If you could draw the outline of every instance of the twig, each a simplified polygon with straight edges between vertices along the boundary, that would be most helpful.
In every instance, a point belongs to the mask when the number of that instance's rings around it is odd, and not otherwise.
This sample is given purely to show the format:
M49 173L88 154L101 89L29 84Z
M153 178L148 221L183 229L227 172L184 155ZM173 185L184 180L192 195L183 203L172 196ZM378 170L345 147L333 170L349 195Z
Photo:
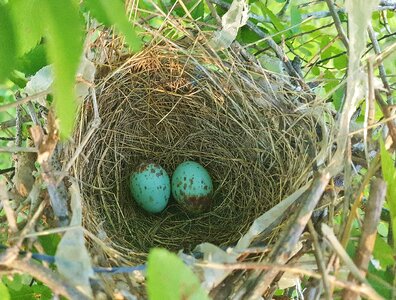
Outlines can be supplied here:
M22 141L22 122L21 118L22 112L21 106L17 106L16 113L16 133L15 142L15 146L20 147L21 147Z
M221 26L221 21L222 21L215 8L213 5L211 0L205 0L206 4L207 4L212 16L216 21L219 26Z
M349 49L349 41L342 26L341 22L335 7L334 4L333 0L326 0L326 2L332 17L334 21L335 25L336 28L340 38L344 45L346 49Z
M387 100L388 104L392 104L393 103L392 94L387 78L386 71L382 62L378 64L379 75L380 77L385 89L386 89L387 96ZM374 51L377 55L381 55L381 50L379 44L377 40L376 35L372 26L370 22L368 28L368 32L370 40L371 40Z
M385 199L386 191L387 187L385 182L379 178L375 178L371 185L369 197L366 208L366 212L362 229L362 233L356 255L355 262L358 269L359 267L362 277L366 275L372 252L373 251L376 237L377 229L381 213L383 203ZM358 299L358 294L349 290L345 290L343 295L344 299ZM351 273L348 278L351 282L354 280Z
M50 92L49 88L48 90L38 93L34 95L28 96L19 100L18 100L15 102L7 104L0 106L0 112L6 111L11 108L13 108L26 103L32 100L45 96L50 93Z
M34 108L34 105L30 102L28 103L27 104L27 110L30 117L34 124L40 126L41 124Z
M0 175L5 174L9 172L11 172L15 170L15 168L13 167L9 167L11 168L1 169L0 170Z
M316 11L310 12L300 15L302 20L311 19L319 19L326 18L332 16L331 12L327 11ZM257 21L263 23L272 23L272 20L268 17L263 16L252 13L249 13L249 18ZM395 4L390 4L388 5L382 4L375 9L378 11L391 10L395 10L396 8ZM229 9L230 4L222 0L209 0L213 3L225 9ZM286 22L290 22L290 17L287 17L282 14L283 8L287 8L286 2L284 6L278 14L281 19L281 21ZM334 12L338 14L340 13L345 14L346 10L343 8L335 8Z
M39 151L36 148L32 147L23 147L9 146L7 147L0 147L0 152L9 152L13 153L18 152L31 152L35 153Z
M309 86L303 81L301 77L296 70L295 70L290 61L280 46L277 45L270 35L268 35L262 31L259 27L252 22L253 21L248 20L246 24L249 28L262 38L265 39L271 49L274 51L278 58L282 61L285 66L287 70L289 75L295 78L303 89L306 90L310 90ZM214 3L221 5L220 2L210 0ZM224 5L227 9L231 6L228 5Z
M18 229L15 214L13 210L10 205L8 197L6 184L4 179L0 180L0 200L5 214L7 218L8 224L10 231L14 234L18 232Z
M16 125L16 119L14 118L0 123L0 130L3 130L11 127L15 127ZM25 116L22 116L21 119L22 122L25 122L30 120L29 117Z
M372 66L373 62L370 58L367 63L368 86L368 90L366 102L366 110L364 118L364 127L368 128L375 124L375 96L374 75L374 71ZM365 145L364 149L367 163L369 164L370 160L369 155L369 149L371 149L372 143L372 129L364 130L363 134Z
M325 295L325 299L329 300L332 299L331 294L331 290L329 284L328 276L325 264L324 263L325 261L321 249L316 231L312 222L312 220L309 220L308 224L308 228L312 238L314 246L314 252L316 260L319 270L322 275L322 279Z
M325 189L330 179L330 174L326 172L327 173L319 173L314 179L311 186L311 189L302 196L304 200L301 204L300 208L291 221L284 235L279 239L272 252L269 259L271 263L284 264L287 262L291 253L311 216L313 211ZM272 281L278 274L279 270L271 269L270 270L262 271L250 286L246 287L246 292L243 298L246 299L258 299L270 285Z
M380 0L380 6L393 6L395 10L396 8L396 0Z
M322 277L322 275L316 272L297 266L293 266L273 264L253 263L242 263L226 264L214 263L200 263L194 264L203 268L207 268L231 270L239 270L237 269L246 270L268 270L275 269L279 272L288 272L288 273L304 275L320 280ZM341 288L350 289L359 293L363 296L367 297L368 299L383 300L370 286L363 285L358 285L354 283L346 281L342 281L337 279L333 276L329 275L328 278L329 282Z
M323 235L323 236L328 242L328 243L331 247L337 254L344 263L348 268L355 278L361 282L362 283L369 285L367 281L362 275L352 260L346 252L344 248L339 241L335 235L333 231L327 224L323 223L322 222L322 227L321 227Z
M32 217L31 216L28 222L20 233L19 237L16 240L14 244L15 247L20 248L22 244L28 233L32 230L36 223L39 218L44 210L46 205L46 202L44 201L42 202L41 202L38 208L34 213Z
M108 267L93 267L93 271L96 273L103 273L113 275L117 274L121 274L132 273L138 271L145 271L147 267L146 265L142 264L141 265L131 266ZM20 251L17 253L23 257L31 257L32 259L51 264L55 263L55 258L54 256L45 254L28 252L26 251ZM4 249L5 250L10 249L10 248L0 244L0 249Z
M350 212L342 234L341 243L345 248L350 238L350 234L352 226L353 221L355 218L357 213L357 209L359 208L364 191L368 183L378 170L380 166L379 161L380 163L380 156L378 153L372 161L360 185L359 189L355 195L355 200L350 210Z
M25 259L21 260L17 259L10 264L6 266L12 269L17 270L23 273L26 273L37 279L42 282L47 286L55 293L63 296L69 299L83 300L87 300L91 299L73 287L67 284L55 273L51 270L42 266L32 262Z
M376 67L380 65L385 59L395 52L396 48L396 43L394 43L388 47L381 52L381 53L376 55L375 57L375 61L374 66Z
M284 16L290 5L291 0L290 2L290 0L286 0L283 6L277 15L278 17L282 18Z
M280 60L282 61L285 66L287 70L289 75L296 78L300 84L300 85L306 89L309 89L306 84L302 81L302 79L292 65L290 61L282 49L272 38L272 37L263 32L259 27L249 20L248 20L246 24L249 28L262 38L265 39L269 46L275 53Z
M37 161L41 164L42 171L41 176L46 184L50 200L51 206L58 221L60 226L66 226L69 222L69 216L67 202L67 192L63 182L58 185L55 177L53 173L52 161L55 153L56 156L57 152L58 132L56 125L54 114L49 113L47 118L48 122L48 135L44 136L40 126L35 126L30 129L31 136L37 148L39 149Z
M395 149L396 145L396 128L394 122L393 122L391 117L392 117L388 107L382 98L380 92L377 90L375 90L375 97L377 102L380 106L385 118L391 120L386 122L387 125L389 130L389 134L391 137L393 142L393 146Z

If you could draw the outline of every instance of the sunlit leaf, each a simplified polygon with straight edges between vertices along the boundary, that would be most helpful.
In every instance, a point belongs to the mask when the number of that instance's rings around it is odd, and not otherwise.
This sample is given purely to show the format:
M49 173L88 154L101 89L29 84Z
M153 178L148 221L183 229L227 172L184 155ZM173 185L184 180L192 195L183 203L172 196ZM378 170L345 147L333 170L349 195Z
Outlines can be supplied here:
M60 121L61 136L65 138L71 134L75 118L76 110L75 77L82 51L82 26L77 5L75 1L69 0L59 1L43 0L42 10L46 19L48 36L48 55L54 67L54 73L55 81L53 87L53 93L57 115Z
M281 23L279 18L264 4L260 2L256 4L260 7L260 8L262 12L263 16L268 16L277 31L286 31L286 26ZM287 35L287 32L282 33L286 35Z
M300 11L298 7L299 6L293 5L290 7L291 21L291 25L293 28L291 29L293 33L296 33L300 32L300 27L299 25L302 21L302 19Z
M10 296L9 290L8 290L7 286L4 285L4 283L0 282L0 299L4 300L8 300L11 299Z
M0 83L4 82L14 67L16 59L17 46L16 44L14 28L10 14L9 7L8 5L0 5L0 66Z
M393 251L390 245L386 243L382 237L381 236L377 236L374 249L373 252L374 258L378 260L379 261L382 268L387 268L388 266L392 266L395 262L395 260L393 256Z
M50 289L50 288L41 284L36 284L31 286L27 284L23 285L21 289L17 290L9 289L10 297L10 299L17 300L38 299L51 299L52 293Z
M206 293L202 288L198 279L194 274L175 254L171 253L164 249L155 248L150 251L148 258L147 283L147 291L150 300L202 300L209 299Z
M341 70L346 68L347 66L348 61L347 60L347 56L345 55L340 55L342 56L335 57L333 60L334 65L337 69Z
M396 183L395 185L396 179L396 169L394 165L394 162L391 155L386 149L382 140L381 141L381 166L383 177L387 184L387 203L389 208L392 226L394 228L396 228ZM393 239L396 240L396 230L393 230Z
M123 4L120 0L114 0L110 1L106 0L86 0L84 3L90 10L93 16L100 22L107 26L114 25L117 30L124 35L125 39L131 50L135 52L140 50L141 46L141 41L137 35L136 30L129 21L125 13L125 10Z
M41 9L41 0L10 0L10 9L13 20L15 27L15 32L18 43L18 50L17 55L20 56L26 53L32 49L38 44L44 33L42 23L41 24L42 18L40 17Z

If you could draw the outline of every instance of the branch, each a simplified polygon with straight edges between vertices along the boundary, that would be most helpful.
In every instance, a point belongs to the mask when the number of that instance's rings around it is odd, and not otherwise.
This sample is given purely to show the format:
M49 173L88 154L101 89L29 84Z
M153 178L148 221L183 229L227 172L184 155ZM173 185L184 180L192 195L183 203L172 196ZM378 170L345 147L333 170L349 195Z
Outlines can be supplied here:
M15 167L9 167L11 168L0 169L0 175L5 174L9 172L13 172L15 169Z
M396 146L396 127L394 123L393 119L390 112L390 108L385 102L382 98L380 92L377 90L375 90L375 97L377 102L380 106L383 114L387 120L386 124L387 124L389 131L389 135L391 136L393 144L393 148L395 148Z
M13 152L11 153L20 152L30 152L35 153L39 151L36 148L32 147L23 147L9 146L7 147L0 147L0 152Z
M58 131L54 115L50 112L48 115L48 134L44 135L42 128L39 126L34 126L29 129L33 140L38 150L38 155L37 160L41 165L42 170L41 175L47 186L48 193L50 197L50 203L55 215L57 218L60 226L67 226L69 222L69 215L67 203L67 191L63 182L58 183L54 175L54 168L53 166L57 159L53 157L57 155Z
M293 216L293 220L291 220L285 233L277 242L269 258L270 263L281 264L285 264L288 260L291 253L298 241L307 223L311 217L312 213L325 189L332 175L326 172L324 173L319 173L313 181L310 190L303 195L304 199L301 204L297 213ZM280 271L276 269L271 269L261 272L250 286L246 288L246 293L242 299L259 299Z
M280 60L282 61L286 68L289 75L297 80L301 87L305 90L310 90L309 86L303 81L301 77L292 65L292 64L286 55L281 47L277 45L270 35L268 35L264 32L255 24L252 21L248 20L246 24L249 28L259 36L264 39L265 39L269 46L275 53ZM215 0L213 1L211 0L213 3L218 4L222 7L223 5L222 1ZM231 6L229 5L224 5L225 8L229 8Z
M87 300L91 299L73 287L63 282L59 276L51 270L42 266L27 260L26 259L22 260L17 259L8 265L5 266L12 269L17 270L23 273L27 273L38 280L42 282L52 290L56 294L61 295L69 299L83 300Z
M338 33L341 40L346 48L347 50L349 47L349 42L347 37L342 26L341 22L335 7L334 4L333 0L326 0L329 10L333 19Z
M392 104L393 102L392 97L392 93L387 78L386 71L382 62L378 64L379 75L386 90L388 99L387 100L388 104ZM374 51L377 55L381 55L381 50L373 28L371 24L369 24L368 28L368 32L370 40L371 40Z
M309 220L308 225L307 223L308 227L314 246L314 253L318 268L322 275L322 280L323 286L325 293L325 299L328 300L332 299L331 294L331 289L329 285L328 273L327 272L325 265L325 261L321 247L320 247L318 235L311 220Z
M378 295L376 291L373 289L357 267L352 260L341 244L338 240L333 231L329 226L322 222L322 230L323 236L334 251L349 269L351 273L361 284L366 286L370 290L372 291L371 299L384 299ZM342 298L345 299L350 299L348 298Z
M362 276L366 276L367 270L374 247L378 225L380 218L383 203L385 199L386 191L387 187L385 182L379 178L373 180L371 185L368 202L367 203L363 226L362 229L362 233L356 255L355 260L356 265L360 270ZM358 299L358 293L346 289L342 297L345 299ZM351 281L355 281L351 273L348 278Z
M0 112L6 111L11 108L14 108L18 106L26 103L30 101L47 95L50 91L48 88L48 90L26 97L11 103L0 106Z

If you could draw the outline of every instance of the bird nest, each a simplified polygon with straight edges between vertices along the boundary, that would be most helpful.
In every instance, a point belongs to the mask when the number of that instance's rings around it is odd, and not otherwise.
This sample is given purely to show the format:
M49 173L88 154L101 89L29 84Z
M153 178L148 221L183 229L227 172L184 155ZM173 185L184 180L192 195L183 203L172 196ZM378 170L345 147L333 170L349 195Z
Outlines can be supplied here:
M253 221L307 181L312 167L312 146L317 142L317 117L310 112L313 105L305 103L304 112L296 108L305 100L305 93L293 91L287 80L273 76L257 65L247 63L238 53L226 52L220 57L202 46L184 48L171 43L153 44L134 55L119 55L115 52L103 62L97 63L96 96L101 123L89 140L74 166L74 175L80 180L85 209L85 227L103 239L111 241L111 246L127 256L130 261L140 261L151 247L159 246L172 250L184 249L191 250L199 243L208 242L221 246L228 246L233 244L246 233ZM177 165L186 160L196 161L205 167L213 179L214 187L213 205L209 211L197 214L188 213L171 198L168 206L162 213L152 214L143 211L132 199L129 188L129 176L141 162L153 162L161 165L171 176ZM81 109L79 125L74 136L76 142L82 142L90 129L89 124L93 120L95 108L88 99Z

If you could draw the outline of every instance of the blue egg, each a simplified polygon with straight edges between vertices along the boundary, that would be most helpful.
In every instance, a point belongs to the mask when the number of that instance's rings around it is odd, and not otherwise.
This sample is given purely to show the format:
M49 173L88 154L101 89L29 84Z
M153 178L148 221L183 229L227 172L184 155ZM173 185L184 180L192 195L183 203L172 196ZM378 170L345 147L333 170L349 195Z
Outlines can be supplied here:
M212 180L207 170L201 165L193 161L187 161L178 165L172 176L172 194L175 200L189 211L196 212L200 212L206 210L210 207L212 201L213 185Z
M168 203L170 196L170 180L167 173L160 165L152 163L142 163L132 174L130 178L130 189L134 199L138 205L148 212L153 213L158 213L164 210Z

